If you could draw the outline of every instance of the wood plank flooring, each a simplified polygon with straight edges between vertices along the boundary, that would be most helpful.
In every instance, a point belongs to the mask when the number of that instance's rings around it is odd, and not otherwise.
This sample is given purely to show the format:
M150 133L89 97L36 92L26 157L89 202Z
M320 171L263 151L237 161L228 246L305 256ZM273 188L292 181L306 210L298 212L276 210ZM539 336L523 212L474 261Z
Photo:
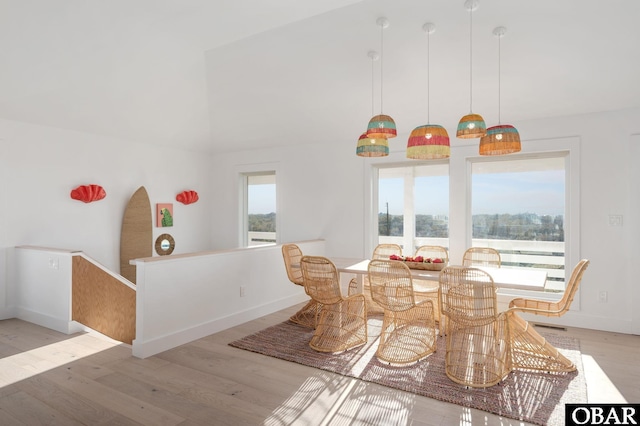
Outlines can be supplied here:
M486 413L398 391L323 371L229 347L229 342L287 319L301 304L145 359L132 358L130 347L111 340L97 333L82 333L69 336L16 319L0 321L0 425L230 425L266 425L270 426L305 425L518 425L523 423ZM571 328L563 333L580 339L588 391L588 400L595 403L640 402L640 336Z

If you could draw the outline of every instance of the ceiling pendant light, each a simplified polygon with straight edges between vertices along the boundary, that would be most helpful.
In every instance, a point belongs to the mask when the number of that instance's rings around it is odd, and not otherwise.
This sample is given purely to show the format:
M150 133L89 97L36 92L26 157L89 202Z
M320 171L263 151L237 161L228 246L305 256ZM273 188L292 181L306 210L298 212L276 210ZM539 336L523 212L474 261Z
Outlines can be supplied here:
M465 8L469 11L470 21L470 113L461 118L458 125L456 136L459 138L478 138L484 136L486 132L486 125L482 116L473 113L472 104L472 41L472 12L478 8L479 0L466 0L464 4Z
M519 133L513 126L501 124L500 116L501 104L501 65L501 57L500 40L506 32L506 27L498 27L493 30L493 34L498 38L498 125L488 128L486 135L480 139L479 152L480 155L504 155L521 151L521 143Z
M430 62L429 58L430 54L430 35L435 32L435 24L431 23L425 23L423 29L427 34L427 124L415 128L411 133L408 140L406 155L407 158L416 159L438 159L450 157L450 142L448 134L445 128L439 125L430 124Z
M364 132L358 139L356 151L357 156L366 157L381 157L389 155L389 145L386 138L371 138L367 136L367 132ZM374 51L368 52L368 56L371 60L372 70L372 75L371 79L372 83L371 98L372 114L373 116L374 104L374 63L379 57L378 53Z
M383 37L384 29L389 26L389 22L386 18L382 17L377 19L376 23L381 29L381 42L380 65L380 84L381 88L380 99L380 114L371 118L366 133L369 138L379 139L380 138L392 138L397 136L396 124L390 116L383 114Z

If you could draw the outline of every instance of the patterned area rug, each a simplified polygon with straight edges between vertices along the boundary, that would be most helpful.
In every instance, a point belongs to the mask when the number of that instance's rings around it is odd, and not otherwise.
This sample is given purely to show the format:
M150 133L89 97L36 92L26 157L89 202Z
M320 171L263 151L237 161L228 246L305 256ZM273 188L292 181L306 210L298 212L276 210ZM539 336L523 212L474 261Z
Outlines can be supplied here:
M548 341L557 348L579 368L576 372L555 375L532 372L514 371L500 384L484 389L467 388L453 382L446 375L444 369L445 339L438 338L436 353L408 367L389 366L374 357L381 324L381 317L370 317L368 321L369 342L364 346L336 355L317 352L310 348L308 343L312 335L312 330L287 321L265 329L228 344L234 347L309 366L439 400L485 411L506 417L540 425L560 425L564 423L564 403L587 403L587 393L578 340L556 334L541 332Z

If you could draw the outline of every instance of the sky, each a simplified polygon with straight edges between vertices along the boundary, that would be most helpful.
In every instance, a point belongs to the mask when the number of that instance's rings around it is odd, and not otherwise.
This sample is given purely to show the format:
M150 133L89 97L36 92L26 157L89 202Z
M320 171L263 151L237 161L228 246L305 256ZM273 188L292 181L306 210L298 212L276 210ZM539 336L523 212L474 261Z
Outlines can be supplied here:
M260 185L248 185L248 197L249 201L248 206L248 214L266 214L276 212L276 184L262 184Z
M506 213L510 214L527 213L534 213L540 215L564 215L565 194L564 181L564 170L547 170L543 171L511 173L492 173L474 174L472 184L472 214L487 214ZM417 214L449 215L448 186L448 176L443 176L419 177L415 189L416 193L425 195L416 197L416 210ZM389 214L401 215L403 211L403 188L402 179L397 179L381 179L379 185L379 212L386 213L386 203L389 202Z
M534 213L540 215L563 215L565 201L564 170L547 170L542 171L511 173L486 173L473 175L472 190L472 214L519 213ZM423 196L416 197L416 212L420 214L449 215L448 176L417 177L415 191ZM402 179L381 179L379 183L379 212L386 213L386 203L389 202L389 214L401 215L403 211L404 193ZM276 184L265 184L263 185L249 185L249 214L266 214L276 211Z

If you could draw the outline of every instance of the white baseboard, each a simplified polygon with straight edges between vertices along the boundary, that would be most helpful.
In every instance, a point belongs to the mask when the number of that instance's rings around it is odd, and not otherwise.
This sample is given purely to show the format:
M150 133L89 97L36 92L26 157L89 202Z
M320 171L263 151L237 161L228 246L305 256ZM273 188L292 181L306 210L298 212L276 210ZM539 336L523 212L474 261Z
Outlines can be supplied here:
M72 334L79 331L73 321L57 318L44 314L23 308L17 306L14 317L44 327L66 334Z

